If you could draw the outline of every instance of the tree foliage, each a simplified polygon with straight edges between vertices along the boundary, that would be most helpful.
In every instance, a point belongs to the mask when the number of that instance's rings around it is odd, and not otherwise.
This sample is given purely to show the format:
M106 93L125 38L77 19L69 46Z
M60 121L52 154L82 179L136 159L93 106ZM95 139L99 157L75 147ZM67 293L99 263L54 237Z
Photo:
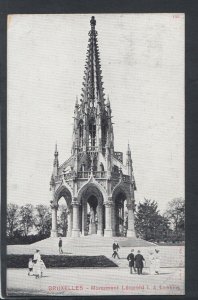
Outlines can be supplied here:
M26 237L30 231L30 229L32 229L34 224L34 220L33 211L34 209L33 205L29 204L25 204L27 205L21 206L20 211L20 222L21 228L23 231L23 233Z
M135 214L135 227L138 235L144 239L147 240L152 240L150 239L156 240L160 239L166 235L169 227L169 223L167 218L163 216L160 215L157 202L152 200L144 199L144 202L139 204L137 207Z
M68 210L66 205L59 205L59 213L57 225L59 233L63 236L66 236L67 232L68 222Z
M19 206L17 204L9 203L7 207L7 236L12 237L13 237L19 226Z
M34 224L37 230L38 230L38 234L43 235L49 236L50 235L51 227L51 212L50 208L44 205L37 205L35 209L35 211Z
M182 198L174 198L168 203L168 207L165 213L165 215L171 222L173 226L173 229L177 237L181 235L184 235L185 223L185 206L184 199Z

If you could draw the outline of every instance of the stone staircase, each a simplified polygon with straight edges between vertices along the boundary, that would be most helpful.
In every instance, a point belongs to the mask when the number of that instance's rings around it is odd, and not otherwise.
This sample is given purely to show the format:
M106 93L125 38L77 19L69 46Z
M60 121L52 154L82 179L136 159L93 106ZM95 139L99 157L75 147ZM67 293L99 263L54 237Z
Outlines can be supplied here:
M120 247L148 247L155 246L155 244L144 240L135 238L117 237L103 237L95 235L90 235L86 236L83 236L79 238L73 237L75 238L69 237L62 237L63 245L63 247L67 247L72 248L76 247L81 248L87 247L90 248L110 247L111 249L114 242L114 241L120 245ZM55 244L57 249L57 247L59 238L50 238L34 243L34 247L48 247L52 246L53 249Z
M112 245L114 241L120 245L120 251L125 249L128 252L130 248L145 247L150 247L156 245L140 239L132 238L119 237L113 238L115 237L103 237L95 235L89 235L87 236L83 236L79 238L65 237L62 238L63 244L63 249L65 256L70 254L75 255L102 255L106 254L108 256L112 256ZM8 254L27 254L34 253L36 249L39 249L42 254L46 254L55 255L59 254L58 244L59 238L50 237L41 241L28 245L12 245L8 246Z
M184 247L176 246L158 246L153 243L148 242L140 239L135 238L113 237L102 237L95 235L88 236L84 236L79 238L71 238L63 237L63 254L68 256L69 255L73 255L94 256L103 255L110 259L120 267L123 268L127 268L128 266L127 256L130 252L133 247L135 255L139 249L146 260L146 266L148 266L149 256L149 252L157 247L160 250L161 264L162 267L184 267ZM40 249L41 257L43 254L48 255L59 255L58 242L60 238L49 238L44 240L34 243L30 245L11 245L7 246L7 254L27 254L31 256L34 254L36 249ZM112 245L115 240L120 246L119 252L118 252L121 259L116 258L112 258Z

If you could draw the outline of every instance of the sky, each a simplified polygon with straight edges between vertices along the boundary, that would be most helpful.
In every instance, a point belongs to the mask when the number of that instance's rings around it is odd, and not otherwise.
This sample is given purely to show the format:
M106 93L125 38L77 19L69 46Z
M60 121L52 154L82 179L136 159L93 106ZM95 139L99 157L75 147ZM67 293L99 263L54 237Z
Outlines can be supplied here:
M169 201L176 197L184 197L184 38L184 14L94 14L96 19L96 25L105 93L110 98L114 127L115 151L120 151L126 154L128 141L131 147L134 173L137 187L135 195L136 203L142 202L145 198L157 201L160 210L164 211ZM91 14L31 15L19 15L8 16L8 45L7 50L8 68L7 117L8 121L7 138L7 157L8 161L7 180L7 201L21 205L28 203L49 205L52 198L49 188L50 177L52 173L55 143L58 143L59 160L60 164L69 158L71 152L74 109L76 95L80 98L90 25Z

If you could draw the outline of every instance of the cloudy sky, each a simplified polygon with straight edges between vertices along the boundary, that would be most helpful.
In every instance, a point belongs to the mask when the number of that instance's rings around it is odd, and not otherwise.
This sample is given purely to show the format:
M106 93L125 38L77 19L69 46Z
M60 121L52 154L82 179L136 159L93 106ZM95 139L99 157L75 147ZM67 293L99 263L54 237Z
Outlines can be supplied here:
M143 201L144 197L157 201L161 210L165 209L168 201L175 197L184 197L184 14L95 14L105 93L110 99L114 124L115 150L126 153L128 141L131 146L134 171L137 186L136 201ZM48 205L51 198L49 190L49 183L52 170L55 143L58 142L59 160L61 164L70 156L71 150L73 115L76 96L81 94L82 82L90 25L90 15L66 15L13 15L8 17L8 178L8 201L20 204L31 203L35 205L40 203Z

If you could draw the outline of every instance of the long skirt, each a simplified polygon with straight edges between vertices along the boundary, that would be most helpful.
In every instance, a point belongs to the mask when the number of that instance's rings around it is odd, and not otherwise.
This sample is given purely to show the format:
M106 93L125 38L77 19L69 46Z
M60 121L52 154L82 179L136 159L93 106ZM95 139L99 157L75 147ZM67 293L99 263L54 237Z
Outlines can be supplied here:
M158 273L160 272L160 260L158 257L155 261L155 272L159 272Z
M155 274L155 268L156 270L155 262L153 259L151 262L150 260L150 265L149 270L151 275L154 274Z

